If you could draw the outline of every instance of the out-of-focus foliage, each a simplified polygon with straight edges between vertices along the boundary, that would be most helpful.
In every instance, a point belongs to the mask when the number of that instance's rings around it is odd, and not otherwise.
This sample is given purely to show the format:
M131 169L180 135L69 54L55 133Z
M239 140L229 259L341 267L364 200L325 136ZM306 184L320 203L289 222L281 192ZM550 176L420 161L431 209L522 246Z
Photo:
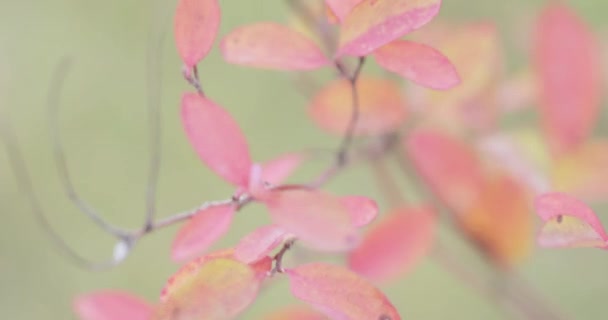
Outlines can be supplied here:
M110 256L112 242L89 223L66 199L60 188L48 141L46 99L51 71L62 55L72 55L77 64L67 83L61 117L61 128L77 188L111 221L127 226L136 226L142 219L147 157L146 72L152 67L145 63L150 34L155 39L161 31L167 35L161 48L152 49L163 57L152 65L164 71L151 76L162 82L163 144L163 164L158 201L159 214L165 215L193 207L205 200L225 197L234 190L200 163L181 126L179 100L185 88L178 66L185 60L197 60L199 53L184 48L181 59L172 38L174 2L158 1L160 9L155 12L150 1L79 2L60 0L59 1L3 1L0 5L0 117L8 113L32 168L37 189L53 224L80 252L94 259ZM4 154L0 152L0 212L4 218L0 232L0 308L7 319L69 319L73 317L70 303L75 294L100 288L123 288L156 303L163 283L152 279L165 279L176 271L177 265L170 262L171 240L177 229L165 230L142 241L126 263L112 271L93 274L71 266L55 251L32 217L24 196L17 191ZM304 146L333 147L336 143L307 120L307 101L301 97L287 75L226 64L216 46L201 65L199 70L207 92L231 113L246 135L253 159L266 159ZM584 319L604 316L603 298L608 292L608 280L603 276L608 265L608 259L602 250L560 251L537 250L520 267L524 275L567 312ZM425 261L405 279L384 286L383 290L399 310L406 310L404 318L423 319L468 318L499 319L500 315L479 297L431 263ZM504 47L504 67L509 74L523 66L523 60L530 56L532 21L543 1L484 1L444 0L440 14L431 24L457 25L479 19L497 22L497 32ZM219 34L223 37L240 25L263 20L284 22L288 13L282 3L258 1L221 2L223 13ZM224 238L213 244L214 248L236 245L243 231L270 223L265 207L250 207ZM243 318L256 318L279 306L293 304L284 281L263 293ZM344 194L365 194L380 199L365 170L354 170L332 183L330 188ZM600 0L571 3L600 36L606 27L603 15L608 9L608 3ZM563 168L554 180L562 186L577 158L588 159L585 155L574 154L554 165ZM248 187L244 171L239 178L223 177L241 187ZM500 119L512 123L531 123L530 118L515 117ZM354 31L342 44L351 44L362 38ZM596 130L604 133L603 103ZM481 208L492 207L494 198L491 194L486 202L476 205ZM475 101L487 102L496 96L475 96ZM494 78L497 72L482 69L482 76ZM471 253L463 249L461 259L469 262ZM491 242L493 234L476 235ZM379 202L380 211L390 208L387 203ZM343 53L356 53L354 48L347 47ZM296 249L295 258L307 254ZM315 171L305 169L299 178ZM306 276L315 275L311 272L299 272ZM323 293L312 298L323 300ZM159 17L150 23L149 16Z

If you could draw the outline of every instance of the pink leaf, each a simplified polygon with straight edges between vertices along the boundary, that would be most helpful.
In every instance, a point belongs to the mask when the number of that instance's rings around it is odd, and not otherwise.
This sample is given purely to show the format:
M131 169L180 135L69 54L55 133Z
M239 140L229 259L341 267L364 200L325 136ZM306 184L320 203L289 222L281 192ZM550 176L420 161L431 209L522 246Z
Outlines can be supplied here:
M384 282L392 279L411 270L415 265L428 251L432 245L436 223L435 214L428 208L409 209L404 207L394 210L380 222L372 227L370 231L364 238L360 246L350 253L348 257L348 264L350 269L375 282Z
M236 29L223 39L221 46L222 53L225 60L230 63L244 65L253 67L283 70L309 70L316 69L329 64L329 61L315 43L302 34L285 26L270 22L262 22Z
M273 250L279 246L284 240L287 235L281 228L275 225L268 225L259 228L243 238L241 240L235 248L235 253L234 251L235 258L243 262L248 263L254 262L268 255Z
M362 0L346 17L342 23L337 56L347 55L356 56L366 56L378 48L395 40L427 24L438 12L441 4L441 0Z
M396 310L383 293L366 280L355 273L342 267L320 263L311 263L287 270L290 281L291 292L297 298L305 302L334 320L370 320L383 319L400 320L401 318Z
M226 205L214 206L200 210L179 230L173 242L171 254L174 261L179 262L189 260L203 252L228 231L236 209L234 205L228 204Z
M150 320L153 313L153 307L145 301L128 293L117 291L102 291L78 296L73 303L73 307L75 312L81 320Z
M190 142L200 158L208 167L228 182L240 187L248 188L250 168L252 164L246 139L238 125L228 112L210 100L195 93L185 93L182 98L182 122Z
M261 319L265 320L327 320L327 318L321 314L317 312L306 307L301 306L292 306L275 311Z
M484 184L484 175L481 169L481 162L473 149L468 146L465 142L441 132L425 129L411 134L405 142L406 152L414 167L426 182L446 205L456 212L464 212L471 207L476 200Z
M344 19L351 11L354 7L363 0L325 0L327 5L338 19L340 21L344 20Z
M563 193L555 192L539 195L535 200L535 208L537 213L545 223L542 228L538 236L538 241L541 246L548 247L607 247L607 242L608 238L601 222L596 215L587 205L575 198Z
M222 320L235 318L249 306L255 299L259 291L262 279L257 274L253 267L231 258L219 257L208 259L199 264L191 272L179 271L180 279L174 279L165 293L155 319L162 320L188 320L193 319Z
M306 245L316 250L331 251L339 251L348 250L354 247L358 240L358 233L346 208L338 198L316 190L300 189L274 190L265 201L273 221L285 231L294 235Z
M296 153L288 153L282 155L263 164L262 176L262 180L272 185L277 185L283 183L302 163L306 157L304 154Z
M160 301L165 302L172 296L174 291L186 285L199 271L204 264L214 259L222 258L235 260L234 253L234 249L224 249L222 250L216 251L197 258L184 265L168 279L165 286L161 292ZM272 267L272 260L270 257L266 257L248 265L253 269L256 276L260 281L266 278L268 273Z
M437 50L429 46L414 42L402 40L396 40L386 45L381 47L373 53L376 60L380 66L418 84L432 89L443 90L452 88L460 83L460 78L455 68L449 60L441 53Z
M583 21L569 8L561 4L553 4L544 9L539 18L537 25L536 38L534 42L534 58L539 78L541 111L545 131L549 137L554 151L563 152L571 150L577 146L589 136L596 122L600 105L602 83L601 74L601 60L599 48L597 41Z
M207 55L211 48L217 35L220 23L221 15L220 8L217 0L179 0L174 19L174 34L179 54L185 65L189 68L191 68Z
M347 209L351 217L353 224L357 227L362 227L368 224L375 219L378 214L378 205L374 200L367 197L361 196L345 196L340 198L340 200Z

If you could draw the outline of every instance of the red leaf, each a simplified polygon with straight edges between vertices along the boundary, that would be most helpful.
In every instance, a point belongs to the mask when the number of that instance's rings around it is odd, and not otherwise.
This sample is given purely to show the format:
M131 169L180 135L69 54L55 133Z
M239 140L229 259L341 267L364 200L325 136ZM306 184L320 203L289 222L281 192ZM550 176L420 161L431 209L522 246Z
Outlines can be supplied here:
M255 270L251 266L230 258L218 257L209 259L197 265L192 272L178 272L180 279L174 279L166 291L155 320L188 320L193 319L222 320L235 318L254 301L259 291L263 278L258 277Z
M361 196L344 196L339 199L347 209L351 217L353 224L357 227L362 227L368 224L375 219L378 214L378 207L377 203L373 200L367 197Z
M358 320L383 319L400 320L401 318L396 310L383 293L366 280L355 273L342 267L320 263L311 263L287 270L290 281L291 292L297 298L309 304L332 319L341 320Z
M77 296L72 304L75 312L81 320L150 320L153 313L153 307L145 301L128 293L117 291L103 291Z
M420 130L411 134L405 142L407 153L414 167L426 182L446 205L456 212L463 212L471 207L484 183L483 173L481 169L481 163L475 151L463 142L440 131Z
M266 256L276 248L281 245L287 235L281 228L275 225L269 225L258 228L243 238L241 240L235 248L235 253L234 251L235 258L243 262L248 263L254 262Z
M240 187L248 188L249 173L252 163L246 139L238 125L228 112L210 100L195 93L185 93L182 98L182 122L190 142L201 159L208 167L228 182Z
M238 28L223 39L221 46L223 56L226 61L230 63L244 65L253 67L283 70L310 70L319 68L330 63L323 53L314 42L302 34L285 26L270 22L263 22Z
M436 224L435 214L428 208L409 209L404 207L394 210L380 222L372 227L370 231L364 238L360 246L350 253L348 257L348 264L350 269L375 282L384 282L392 279L411 270L414 266L429 250L433 241Z
M541 246L548 247L593 247L608 248L607 242L608 238L601 222L593 211L587 205L575 198L566 194L557 192L540 194L535 200L535 208L537 213L545 223L540 232L538 237L538 241Z
M539 77L541 111L545 131L549 137L554 151L563 152L571 150L577 146L589 136L598 118L600 104L602 84L601 73L601 58L598 43L583 21L569 8L561 4L552 4L543 10L537 22L537 30L534 45L534 59Z
M236 208L231 204L226 205L214 206L200 210L179 230L173 242L172 249L172 259L177 262L189 260L208 249L211 245L228 231Z
M356 56L366 56L378 48L395 40L427 24L438 12L441 4L441 0L421 0L417 1L405 0L362 0L346 17L342 23L337 56L347 55Z
M331 11L339 21L342 21L351 11L354 7L363 0L325 0L326 4L331 10Z
M455 68L449 60L441 53L437 50L429 46L414 42L402 40L396 40L386 45L381 47L373 53L376 60L380 66L392 72L394 72L422 86L434 89L443 90L452 88L460 83L460 78Z
M190 69L194 66L207 55L211 48L217 35L220 23L221 15L220 8L217 0L179 0L174 19L174 34L179 54L185 65Z
M264 201L274 223L287 232L292 234L313 249L327 251L338 251L349 250L357 244L358 234L346 207L342 204L338 198L316 190L300 189L272 191Z

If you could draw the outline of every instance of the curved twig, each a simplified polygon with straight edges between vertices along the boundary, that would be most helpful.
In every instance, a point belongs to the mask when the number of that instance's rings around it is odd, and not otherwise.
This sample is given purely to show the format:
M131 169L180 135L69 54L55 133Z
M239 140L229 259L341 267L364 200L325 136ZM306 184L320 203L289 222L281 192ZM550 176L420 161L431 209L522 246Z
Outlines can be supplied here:
M0 127L0 137L3 140L8 157L10 166L16 179L17 184L22 193L27 197L35 218L37 222L55 245L59 252L72 262L80 267L92 270L102 270L109 269L119 263L113 259L99 262L91 261L81 255L69 246L65 240L54 230L48 219L41 203L35 192L29 171L25 162L14 131L6 114L0 117L3 121Z

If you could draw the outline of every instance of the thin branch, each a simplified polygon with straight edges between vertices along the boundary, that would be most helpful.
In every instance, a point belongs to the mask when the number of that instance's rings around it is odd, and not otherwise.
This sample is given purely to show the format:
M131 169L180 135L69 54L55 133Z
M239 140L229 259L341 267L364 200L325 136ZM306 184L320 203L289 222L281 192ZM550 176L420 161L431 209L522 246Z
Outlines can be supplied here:
M145 200L146 205L145 210L144 230L151 228L155 218L156 210L156 202L158 183L162 158L162 116L161 112L162 86L162 50L165 38L166 32L159 31L160 36L155 40L156 31L150 33L148 41L147 70L147 90L148 98L147 107L149 119L149 155L150 159ZM157 19L153 18L151 21L152 26L151 30L157 30L153 27L163 23L158 23ZM159 15L155 11L153 17ZM157 4L154 8L161 8ZM163 27L162 30L167 30Z
M198 67L196 65L190 69L184 65L182 68L182 73L184 78L190 85L194 87L197 92L202 96L205 96L200 80L198 71Z
M59 251L63 255L69 260L80 267L92 270L103 270L108 269L118 264L114 259L105 261L95 262L84 257L71 248L61 236L54 230L49 221L41 203L35 192L29 171L25 162L16 136L7 115L2 115L2 124L0 124L0 136L3 140L11 168L16 179L19 188L23 194L27 197L35 218L37 222Z
M508 297L501 297L492 287L487 284L487 281L482 281L479 276L471 272L459 262L457 258L453 257L441 244L435 243L434 247L430 254L430 258L468 286L481 297L488 300L493 304L521 319L535 320L522 306L511 299L504 299Z
M58 172L65 191L67 196L74 205L105 231L117 238L125 238L125 231L112 225L104 220L98 212L85 200L78 194L74 186L68 166L62 141L59 132L58 119L59 115L60 99L64 83L72 63L71 58L64 58L57 66L53 75L50 89L48 97L48 112L50 132L49 132L53 148L53 152Z
M249 202L252 200L250 197L243 197L235 202L233 198L222 200L208 201L203 203L196 208L181 212L159 220L155 222L153 222L151 226L131 233L131 237L134 239L138 239L146 235L155 231L181 222L189 219L193 216L199 211L218 206L221 206L233 203L237 204L237 207Z
M279 252L274 255L272 259L273 259L274 263L274 267L270 272L271 276L277 273L284 273L285 271L283 267L283 260L284 256L293 246L297 240L297 239L293 238L295 239L290 239L284 242L283 246L282 247Z
M351 118L348 124L345 134L337 152L337 160L339 163L344 161L352 143L353 138L355 134L360 112L359 97L359 93L357 89L357 84L360 74L365 62L365 57L360 57L353 73L349 74L344 65L339 61L336 62L336 66L342 76L349 81L351 88L352 103Z

